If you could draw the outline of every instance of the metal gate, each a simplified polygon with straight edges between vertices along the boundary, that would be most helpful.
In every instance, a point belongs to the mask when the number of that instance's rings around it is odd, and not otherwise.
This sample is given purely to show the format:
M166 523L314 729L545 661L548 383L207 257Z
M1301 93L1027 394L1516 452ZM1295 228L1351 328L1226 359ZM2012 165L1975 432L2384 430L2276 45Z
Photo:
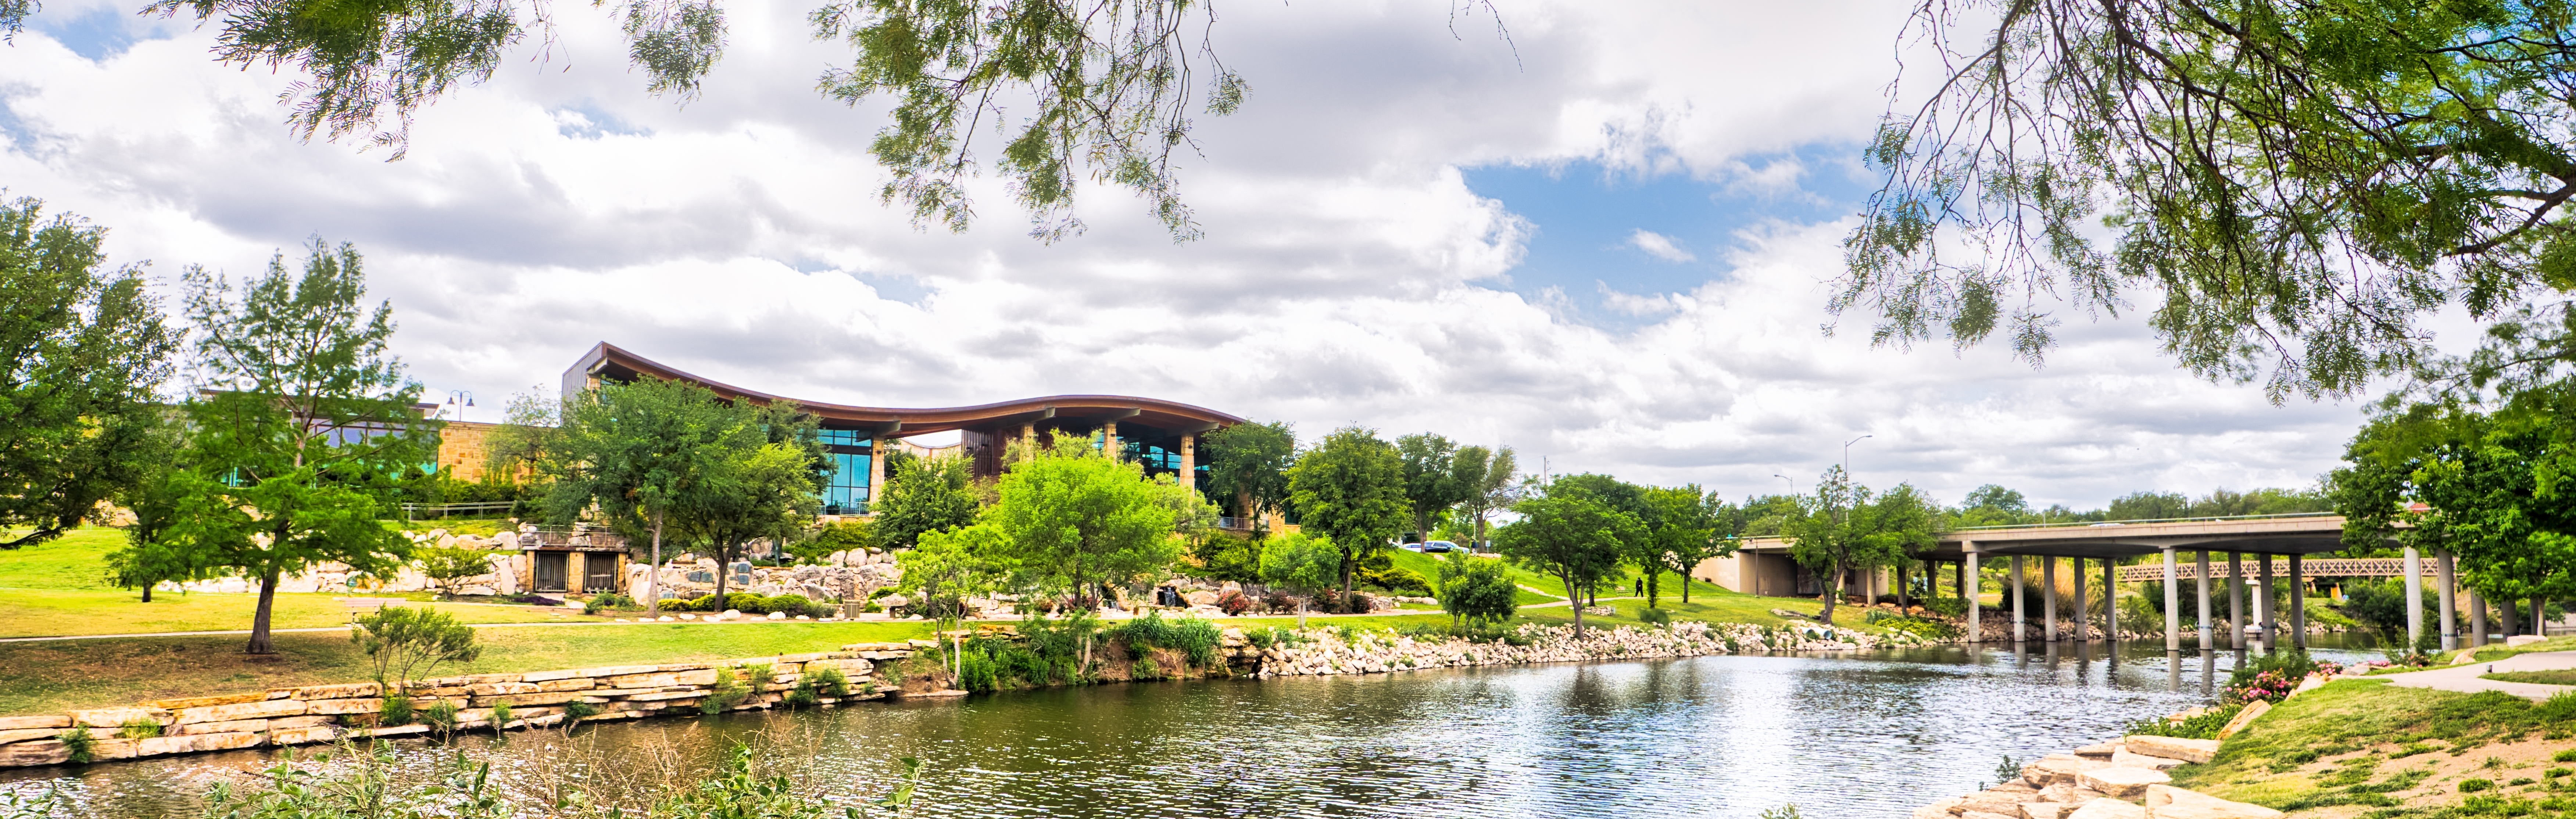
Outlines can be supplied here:
M535 577L533 590L541 592L560 592L566 589L568 569L568 553L560 552L539 552L534 555L534 571Z

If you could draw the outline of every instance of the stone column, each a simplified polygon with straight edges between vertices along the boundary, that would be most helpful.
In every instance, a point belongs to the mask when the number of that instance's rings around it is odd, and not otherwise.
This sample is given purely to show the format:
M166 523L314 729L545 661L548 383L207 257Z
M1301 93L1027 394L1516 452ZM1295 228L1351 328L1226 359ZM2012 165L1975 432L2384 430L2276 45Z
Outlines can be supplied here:
M2292 554L2288 556L2288 585L2290 605L2291 644L2303 652L2306 648L2306 625L2304 617L2304 598L2307 590L2302 569L2302 555Z
M1963 557L1961 563L1962 597L1966 604L1966 615L1967 641L1972 643L1982 641L1980 618L1981 611L1976 586L1978 554L1972 541L1962 541Z
M874 504L880 499L886 477L885 470L886 456L891 452L891 447L882 432L872 433L870 444L869 469L866 500L861 507L863 513L873 514L875 510Z
M1123 449L1119 440L1116 421L1105 421L1102 427L1102 445L1104 454L1112 460L1121 460L1123 456Z
M2243 577L2240 552L2230 551L2228 555L2228 623L2230 634L2230 647L2235 650L2242 650L2246 647L2244 637L2246 615Z
M2054 556L2041 556L2043 593L2043 615L2045 638L2047 642L2054 643L2060 639L2060 627L2057 611L2058 594L2055 581L2058 559Z
M1036 448L1038 444L1035 435L1035 425L1033 420L1024 422L1020 440L1022 444L1022 459L1025 460L1034 457Z
M2013 642L2020 643L2026 640L2025 628L2024 581L2025 562L2023 556L2015 555L2010 560L2012 608L2012 618Z
M2071 557L2072 613L2073 639L2078 642L2089 642L2089 610L2087 603L2086 584L2084 570L2085 559L2080 557Z
M2263 650L2269 652L2277 646L2272 555L2265 553L2258 555L2260 580L2255 607L2256 617L2260 636L2259 641Z
M2422 573L2418 550L2411 545L2404 548L2403 553L2404 564L2403 568L2405 595L2405 603L2407 610L2407 652L2411 653L2415 645L2419 643L2423 624L2421 613L2422 591Z
M1193 434L1182 434L1179 441L1179 469L1178 484L1185 488L1195 489L1194 441L1197 436Z
M2488 629L2485 603L2478 592L2471 588L2467 596L2470 615L2471 638L2469 644L2471 648L2486 646Z
M566 594L578 594L584 591L583 583L585 578L586 562L589 556L584 553L576 551L567 555L566 566Z
M2101 562L2104 581L2102 594L2106 612L2104 629L2107 641L2117 643L2119 636L2117 619L2116 570L2116 559L2104 558Z
M2437 575L2439 587L2440 646L2445 651L2458 649L2456 608L2457 604L2455 567L2452 554L2446 550L2437 554Z
M2205 652L2214 649L2211 625L2211 567L2208 550L2196 551L2197 585L2197 602L2196 617L2199 648Z
M2166 627L2166 648L2168 652L2178 652L2180 648L2178 571L2176 554L2173 547L2167 546L2161 549L2163 561L2163 586Z

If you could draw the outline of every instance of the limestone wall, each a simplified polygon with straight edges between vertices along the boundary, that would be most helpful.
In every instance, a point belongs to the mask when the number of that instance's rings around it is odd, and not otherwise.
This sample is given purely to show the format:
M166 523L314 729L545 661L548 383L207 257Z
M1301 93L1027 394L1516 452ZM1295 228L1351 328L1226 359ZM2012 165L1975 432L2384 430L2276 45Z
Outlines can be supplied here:
M58 715L0 717L0 768L67 763L72 752L61 736L72 730L86 731L93 741L93 760L110 760L429 733L430 725L375 726L383 701L382 687L371 682L275 689L264 692L155 701L122 708L76 710ZM805 673L828 667L840 669L852 688L848 698L822 698L823 705L884 698L875 675L875 662L910 657L911 645L904 643L851 644L838 651L731 660L461 676L411 682L404 687L418 710L446 701L459 708L457 730L488 730L496 704L509 704L512 719L503 729L560 725L570 702L588 703L600 712L584 721L631 719L658 714L696 714L713 689L719 669L768 664L771 678L730 711L774 708ZM139 731L127 726L159 726Z
M1849 651L1901 645L1924 645L1930 642L1900 632L1884 636L1820 624L1766 627L1737 623L1680 622L1667 627L1588 628L1579 639L1570 626L1523 625L1518 632L1529 645L1448 639L1424 640L1381 632L1355 632L1346 639L1339 629L1327 627L1298 630L1297 645L1276 644L1268 648L1257 647L1237 631L1229 629L1224 645L1227 655L1260 677L1370 673L1429 668L1716 655L1776 651Z

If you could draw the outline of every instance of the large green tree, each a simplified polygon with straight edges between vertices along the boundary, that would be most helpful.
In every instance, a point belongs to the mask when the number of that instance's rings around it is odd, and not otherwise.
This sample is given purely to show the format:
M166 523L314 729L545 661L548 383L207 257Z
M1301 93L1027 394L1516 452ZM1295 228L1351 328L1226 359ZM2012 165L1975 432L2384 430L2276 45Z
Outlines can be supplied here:
M1519 501L1511 509L1521 518L1495 530L1496 549L1508 558L1560 580L1566 590L1576 635L1583 633L1583 592L1616 573L1628 544L1644 539L1644 526L1635 516L1620 511L1590 492L1560 492L1552 491Z
M2075 311L2119 315L2138 292L2152 326L2184 367L2209 378L2262 381L2269 396L2351 394L2373 376L2423 365L2431 348L2425 318L2450 307L2564 340L2576 274L2576 235L2564 205L2576 192L2576 101L2565 81L2576 69L2576 14L2563 2L2495 2L2115 0L1918 0L1902 40L1924 48L1890 95L1897 102L1864 155L1886 175L1845 247L1850 268L1831 309L1869 313L1877 342L1906 345L1942 336L1967 346L2001 331L2020 355L2036 362L2053 343L2059 298ZM2566 343L2534 347L2563 358Z
M1181 554L1181 545L1172 537L1175 513L1139 464L1115 460L1077 440L1044 449L1011 467L997 484L997 502L985 512L984 522L998 529L1007 545L1001 557L1020 570L1023 584L1095 604L1101 583L1124 584L1166 570Z
M385 575L408 559L409 542L378 522L386 510L381 496L394 482L432 462L439 424L416 414L420 388L385 349L395 329L389 303L366 309L361 256L348 244L334 248L316 239L299 276L286 270L282 254L273 258L266 273L240 288L199 267L185 273L187 314L194 328L201 391L187 402L189 485L169 537L205 561L257 581L260 590L247 652L272 654L271 613L279 580L321 563L341 563L360 573Z
M1804 499L1803 514L1782 526L1782 536L1790 541L1792 558L1812 568L1827 580L1821 619L1831 625L1847 573L1894 565L1915 551L1929 546L1935 538L1935 507L1910 485L1900 485L1884 495L1874 495L1867 487L1851 482L1838 464L1825 471L1813 494Z
M1452 460L1453 478L1462 490L1458 510L1472 525L1472 539L1480 543L1486 538L1488 518L1492 513L1506 508L1519 498L1519 480L1514 452L1509 446L1492 449L1473 445L1460 448Z
M593 512L621 531L650 537L651 588L637 590L646 595L648 614L657 616L664 590L658 585L663 546L685 504L723 470L726 455L755 447L766 436L711 391L693 384L647 377L627 384L607 384L566 397L561 414L562 424L542 467L553 483L547 498L548 517L566 524Z
M818 436L816 418L797 407L776 404L758 406L736 403L730 407L743 433L725 438L711 459L705 478L681 498L676 519L690 539L706 546L723 566L730 566L750 543L767 538L784 543L804 532L820 509L819 493L834 466ZM717 572L716 595L725 595L729 569Z
M1308 600L1316 593L1330 588L1343 577L1343 550L1324 537L1308 535L1301 531L1270 538L1261 550L1259 560L1259 574L1263 582L1303 592L1298 604L1299 626L1304 626Z
M1395 444L1403 462L1405 486L1417 538L1429 540L1434 517L1465 500L1471 488L1461 481L1456 461L1458 446L1442 436L1430 432L1399 437Z
M0 207L0 477L0 550L44 542L76 527L105 500L141 481L167 453L148 442L161 420L153 390L168 377L180 337L166 326L137 266L107 268L101 245L105 230L69 215L44 216L39 201L22 198Z
M1666 571L1678 575L1683 603L1687 603L1691 573L1702 561L1734 554L1738 547L1726 527L1724 500L1694 484L1680 487L1646 489L1644 501L1648 512L1642 545L1636 549L1638 566L1645 575L1648 606L1657 606L1660 576Z
M878 540L888 548L900 549L911 548L923 534L972 525L981 505L972 485L972 463L966 458L923 459L906 457L892 461L887 487L871 506L876 515L875 532Z
M1292 503L1299 514L1302 528L1326 537L1341 550L1341 598L1347 612L1351 609L1353 582L1360 563L1384 549L1401 530L1410 508L1405 492L1403 459L1397 449L1366 428L1346 427L1329 434L1319 445L1301 455L1288 473Z
M1256 531L1266 531L1268 513L1288 501L1290 493L1287 472L1297 457L1297 444L1293 430L1283 422L1237 424L1205 434L1209 471L1209 494L1234 501L1235 511Z
M2576 503L2570 502L2564 478L2576 465L2564 419L2576 406L2563 392L2524 393L2518 411L2486 412L2453 404L2385 404L2347 447L2344 466L2329 475L2330 494L2345 520L2346 549L2359 554L2383 553L2389 540L2456 555L2462 582L2497 603L2539 597L2576 597Z
M138 479L119 496L134 518L124 529L126 544L105 556L110 580L120 587L141 589L141 602L151 603L153 589L162 582L183 582L208 577L219 568L206 563L213 556L174 536L190 494L197 486L184 459L186 452L178 423L164 423L140 440L134 455L147 465Z
M1594 473L1559 475L1545 488L1548 493L1555 495L1587 494L1638 521L1643 526L1656 514L1647 500L1648 488L1620 480L1612 476ZM1621 559L1633 566L1641 567L1652 564L1655 559L1653 544L1647 539L1642 537L1622 541ZM1597 583L1585 585L1577 599L1577 605L1597 604Z

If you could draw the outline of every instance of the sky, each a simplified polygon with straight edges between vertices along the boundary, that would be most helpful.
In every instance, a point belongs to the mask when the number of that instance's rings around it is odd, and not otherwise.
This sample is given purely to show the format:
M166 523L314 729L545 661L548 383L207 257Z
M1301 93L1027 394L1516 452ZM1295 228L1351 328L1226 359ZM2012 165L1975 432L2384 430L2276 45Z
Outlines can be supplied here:
M1079 237L1037 242L998 179L974 181L978 220L967 233L919 229L875 195L888 176L865 153L885 110L823 99L815 79L852 53L810 37L803 4L731 0L727 49L700 98L687 104L646 93L605 10L563 4L555 48L524 47L487 83L454 91L420 113L400 162L360 142L298 141L278 100L296 74L215 64L212 31L136 13L134 0L49 0L0 57L0 187L105 226L116 263L146 264L170 303L189 264L244 278L314 240L354 243L400 326L392 348L435 400L470 391L466 420L495 421L511 395L551 388L577 356L602 340L727 384L824 402L943 407L1070 392L1148 395L1291 424L1308 440L1345 425L1514 448L1528 471L1602 472L1657 485L1694 483L1736 495L1803 489L1844 458L1865 485L1911 483L1950 503L1988 482L2082 509L2131 492L2307 485L2331 468L2362 416L2356 401L2268 403L2257 386L2207 383L2177 369L2140 318L2060 310L2059 345L2035 368L2000 346L1872 348L1866 316L1838 320L1824 309L1854 215L1877 183L1858 151L1885 110L1906 6L1890 2L1612 4L1503 0L1492 8L1411 0L1222 4L1209 36L1252 91L1235 115L1201 118L1179 187L1205 237L1177 244L1133 194L1097 186L1078 192Z

